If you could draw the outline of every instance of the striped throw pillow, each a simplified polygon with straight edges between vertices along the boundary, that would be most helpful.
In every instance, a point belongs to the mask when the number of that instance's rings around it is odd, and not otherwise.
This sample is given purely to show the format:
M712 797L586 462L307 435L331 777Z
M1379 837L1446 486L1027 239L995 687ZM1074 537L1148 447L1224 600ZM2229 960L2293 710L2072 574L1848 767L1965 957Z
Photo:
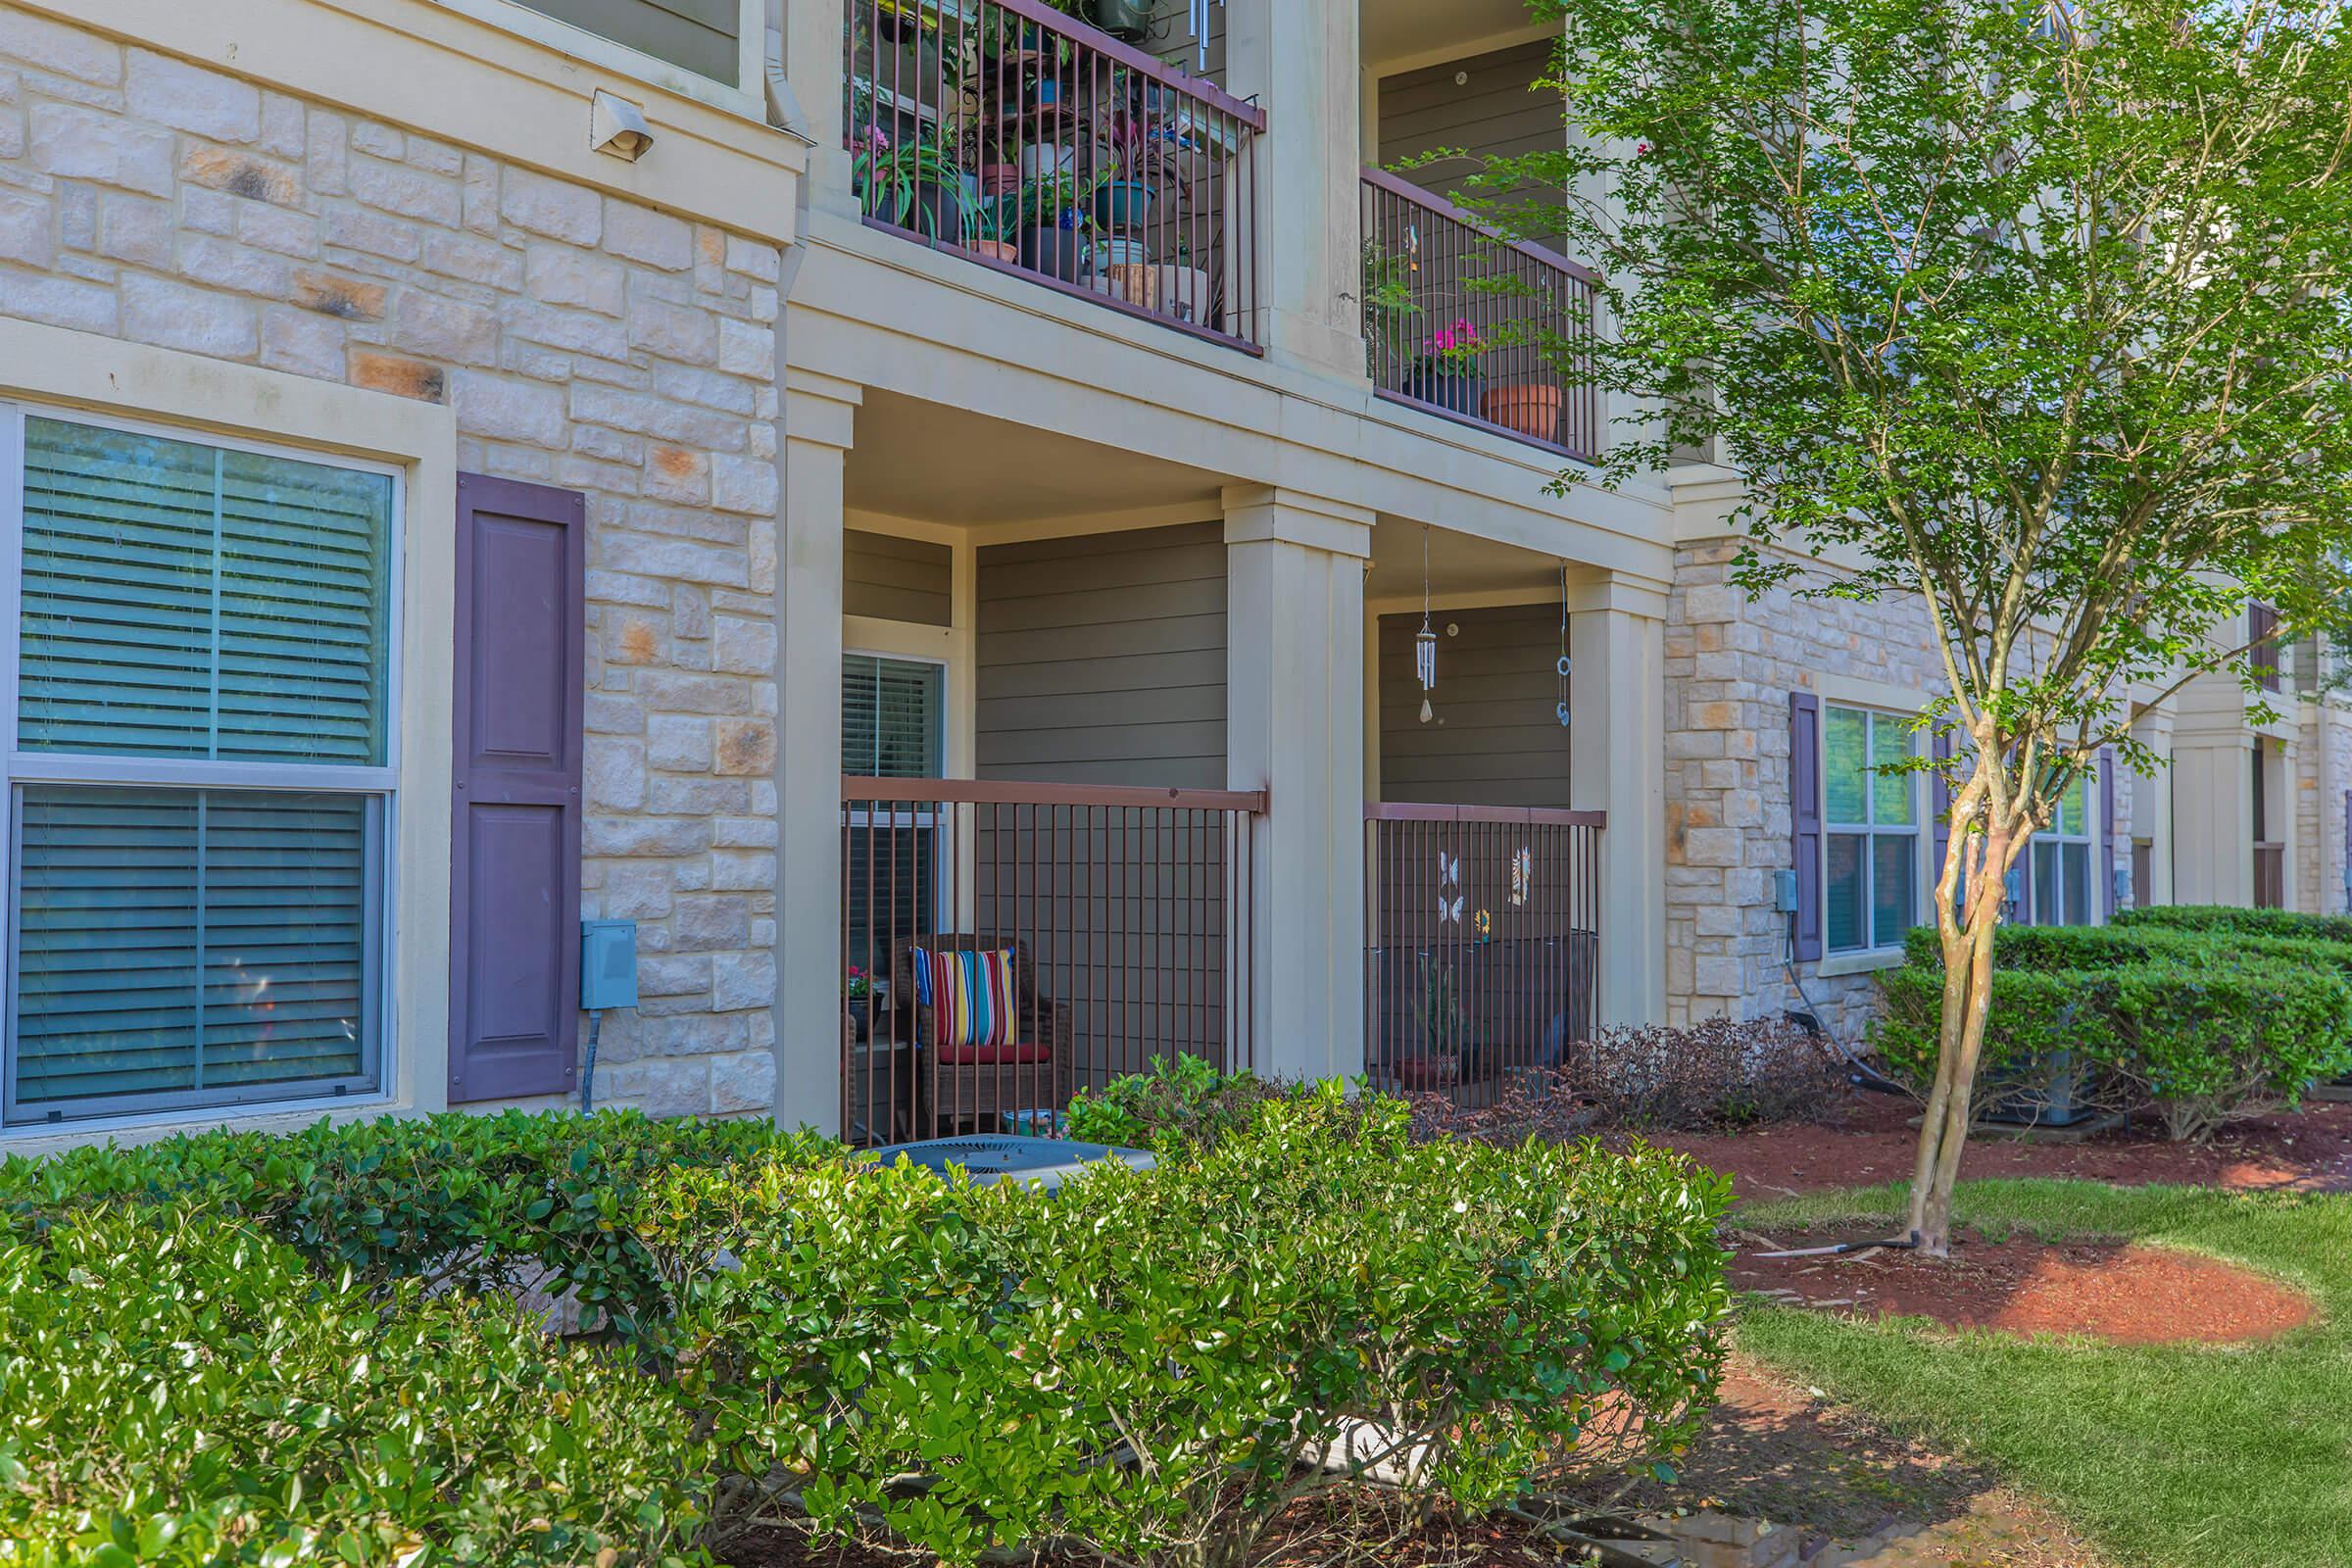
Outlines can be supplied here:
M930 958L934 1043L941 1048L1006 1046L1013 1045L1017 998L1014 956L1010 949L987 952L933 953Z

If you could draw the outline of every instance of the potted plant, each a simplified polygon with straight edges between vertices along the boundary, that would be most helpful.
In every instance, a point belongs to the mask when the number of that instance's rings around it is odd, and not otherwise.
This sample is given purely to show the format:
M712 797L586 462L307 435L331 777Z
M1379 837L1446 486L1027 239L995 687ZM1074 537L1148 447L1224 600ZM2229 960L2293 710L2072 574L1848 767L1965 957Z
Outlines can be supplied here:
M1018 189L982 202L973 224L971 248L983 255L1010 264L1018 264L1021 259L1018 231L1021 210Z
M1076 282L1079 274L1084 234L1091 221L1085 210L1086 198L1092 194L1094 184L1063 173L1036 179L1023 187L1017 199L1018 248L1022 267L1065 282Z
M1565 388L1556 381L1531 381L1500 384L1485 391L1480 402L1481 416L1489 422L1532 438L1549 442L1557 441Z
M1152 7L1148 0L1087 0L1084 9L1086 19L1104 31L1131 41L1138 41L1148 36L1152 24Z
M865 139L853 164L853 185L859 193L865 212L899 227L911 229L931 239L961 245L965 227L976 215L978 204L954 153L924 135L897 144L879 125L867 127Z
M1477 414L1480 407L1481 379L1477 364L1483 349L1476 327L1468 319L1459 319L1424 340L1421 354L1413 363L1400 390L1415 400L1462 415Z

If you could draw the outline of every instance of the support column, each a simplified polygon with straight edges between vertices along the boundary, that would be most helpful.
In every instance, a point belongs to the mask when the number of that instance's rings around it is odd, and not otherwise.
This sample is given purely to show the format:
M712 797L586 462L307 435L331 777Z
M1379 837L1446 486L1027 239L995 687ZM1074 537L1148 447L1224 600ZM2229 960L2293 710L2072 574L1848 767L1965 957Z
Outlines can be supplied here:
M2150 774L2133 774L2131 821L2132 839L2146 837L2151 842L2146 886L2133 885L2132 902L2137 908L2175 903L2174 835L2174 768L2170 761L2174 745L2174 719L2170 710L2149 709L2132 720L2132 736L2163 760Z
M2253 900L2252 733L2246 725L2244 690L2234 675L2207 674L2190 679L2178 695L2173 731L2173 903L2251 906Z
M1606 812L1599 857L1600 958L1595 1011L1599 1023L1634 1025L1661 1021L1665 1018L1666 868L1663 632L1667 597L1661 587L1619 574L1570 588L1571 807Z
M1257 824L1251 888L1252 1019L1258 1071L1289 1078L1353 1077L1364 1070L1363 580L1374 515L1344 504L1274 488L1236 487L1226 490L1228 773L1231 788L1268 790L1269 813Z
M778 963L776 1121L838 1134L842 1097L841 723L844 469L861 391L855 385L796 368L788 370L783 409L783 507L775 586L779 625L775 782L778 828L777 921Z
M1228 79L1235 95L1266 105L1269 126L1255 148L1255 232L1253 239L1262 341L1275 358L1305 362L1322 370L1362 378L1366 369L1361 334L1361 100L1358 0L1233 0L1227 22Z
M815 205L855 212L855 203L850 191L850 155L844 145L845 66L848 8L843 0L785 0L780 21L784 73L810 139L805 178Z

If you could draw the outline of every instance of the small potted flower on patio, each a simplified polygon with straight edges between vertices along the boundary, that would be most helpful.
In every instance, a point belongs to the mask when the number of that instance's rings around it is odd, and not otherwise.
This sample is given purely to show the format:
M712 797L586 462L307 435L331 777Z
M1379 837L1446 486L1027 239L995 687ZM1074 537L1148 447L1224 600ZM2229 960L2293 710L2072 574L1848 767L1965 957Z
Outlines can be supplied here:
M1401 390L1414 400L1468 416L1480 414L1482 379L1478 367L1483 348L1476 326L1467 319L1458 319L1425 339L1421 355L1413 362Z

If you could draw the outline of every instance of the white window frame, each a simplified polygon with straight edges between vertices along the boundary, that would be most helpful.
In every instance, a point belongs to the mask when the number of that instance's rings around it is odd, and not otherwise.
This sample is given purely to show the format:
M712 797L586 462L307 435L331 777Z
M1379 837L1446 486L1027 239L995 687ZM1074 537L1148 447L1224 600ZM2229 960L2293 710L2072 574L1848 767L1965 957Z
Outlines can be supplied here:
M1902 954L1901 937L1889 943L1872 942L1875 914L1874 884L1876 873L1875 839L1897 836L1909 840L1912 870L1912 906L1906 928L1919 922L1920 892L1930 838L1920 793L1921 774L1904 774L1901 782L1911 798L1911 822L1906 825L1878 825L1875 762L1879 727L1883 722L1908 726L1914 714L1827 693L1821 696L1817 768L1822 790L1820 885L1822 906L1822 951L1825 963L1869 967ZM1871 820L1860 823L1833 821L1829 808L1831 713L1838 710L1864 716L1865 808ZM1831 841L1839 836L1863 839L1861 918L1866 939L1860 946L1832 947L1828 924L1831 888ZM1918 756L1919 735L1906 732L1906 756Z
M2059 831L2055 817L2052 826L2034 833L2024 852L2029 858L2026 892L2030 907L2020 912L2020 924L2064 926L2100 924L2098 834L2091 822L2097 780L2084 771L2068 788L2081 787L2082 822L2070 831ZM2084 920L2078 922L2064 918L2066 891L2066 847L2082 845L2086 886L2083 890ZM2044 889L2038 866L2031 863L2039 847L2050 848L2050 863L2056 873L2054 906L2061 918L2045 922L2038 916Z
M0 755L7 772L0 785L0 927L6 954L0 1020L0 1132L12 1134L84 1129L118 1123L213 1119L243 1111L346 1106L385 1100L399 1080L397 921L405 614L407 470L400 466L214 431L30 400L0 399ZM38 417L387 477L390 482L385 602L384 763L374 766L144 759L19 750L25 420ZM16 1104L18 843L21 785L126 785L360 795L375 802L376 836L367 883L374 902L376 990L372 1049L364 1049L362 1078L304 1082L277 1093L263 1085L245 1090L126 1096L115 1102L71 1102L27 1116Z
M641 51L579 24L564 21L517 0L431 0L436 5L517 35L616 74L749 120L763 122L766 18L764 0L735 0L738 30L735 79L710 77L670 61Z
M952 807L879 811L864 809L845 811L843 828L931 829L931 921L935 931L956 929L944 906L950 880L942 863L943 816L969 808ZM951 737L952 661L947 657L861 646L844 646L843 660L859 659L929 666L940 670L937 750L944 778ZM958 830L948 836L962 844L969 835ZM872 904L872 889L867 890L869 911Z

